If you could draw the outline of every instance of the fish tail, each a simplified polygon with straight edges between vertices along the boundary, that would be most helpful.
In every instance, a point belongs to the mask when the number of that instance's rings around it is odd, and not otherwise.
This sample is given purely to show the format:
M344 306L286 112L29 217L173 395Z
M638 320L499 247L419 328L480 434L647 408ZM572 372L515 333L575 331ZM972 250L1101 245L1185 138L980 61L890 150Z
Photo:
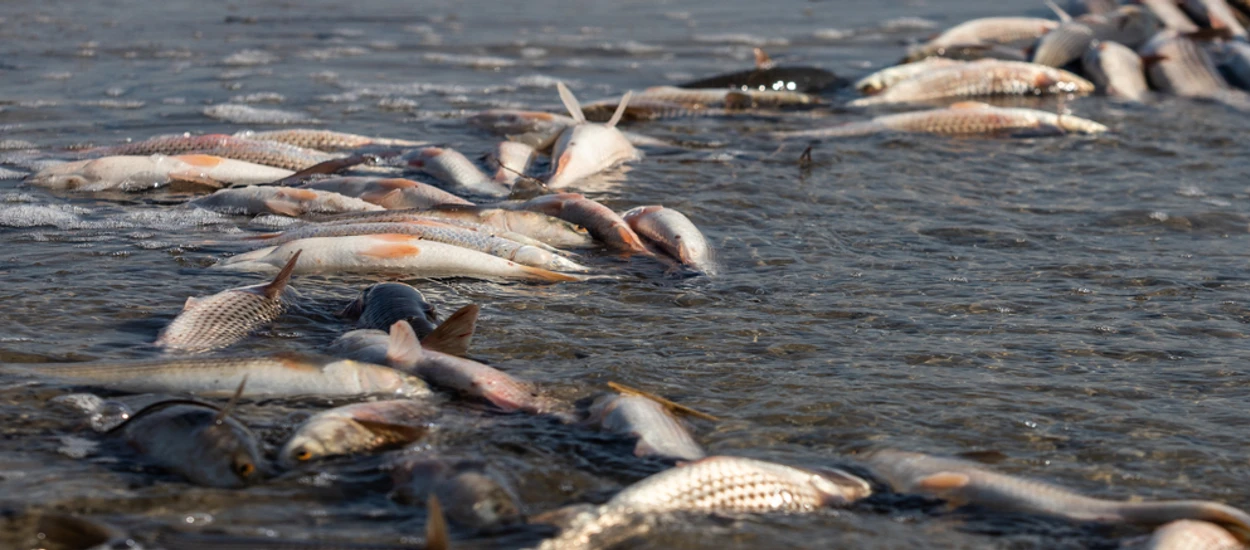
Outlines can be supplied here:
M1118 507L1119 514L1126 522L1148 525L1160 525L1180 519L1200 520L1220 524L1236 534L1244 541L1250 536L1250 515L1237 508L1213 501L1163 501L1159 502L1125 503Z
M556 272L545 269L527 266L518 266L523 273L528 276L530 280L538 282L548 282L552 283L561 282L579 282L587 279L583 276Z

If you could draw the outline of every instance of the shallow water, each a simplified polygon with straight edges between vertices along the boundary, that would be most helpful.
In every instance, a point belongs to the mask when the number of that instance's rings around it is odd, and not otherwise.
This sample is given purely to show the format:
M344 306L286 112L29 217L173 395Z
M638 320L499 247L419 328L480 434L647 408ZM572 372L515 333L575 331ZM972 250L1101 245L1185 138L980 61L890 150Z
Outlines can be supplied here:
M696 425L696 437L714 454L740 454L795 464L854 465L855 452L879 444L943 454L994 450L1007 456L995 466L1105 497L1210 498L1246 508L1247 375L1242 371L1250 312L1250 278L1245 274L1250 208L1243 115L1218 106L1170 98L1141 108L1085 97L1066 106L1113 128L1105 137L1002 140L880 136L818 144L809 169L796 164L805 143L771 143L756 134L863 118L864 113L842 110L633 123L632 132L722 147L657 150L631 168L624 182L594 195L617 210L660 203L686 213L714 243L722 269L718 278L672 278L659 264L592 253L585 261L622 281L540 286L454 281L414 282L445 314L471 301L483 306L473 353L570 401L593 395L612 380L647 389L725 419ZM463 116L491 107L559 108L553 82L564 79L584 101L751 66L751 47L763 44L779 62L818 65L851 79L901 58L904 41L975 16L1046 13L1034 2L906 2L581 4L542 1L521 3L469 2L255 2L219 7L180 2L54 2L0 5L0 138L4 160L24 159L22 149L113 143L161 134L274 128L221 120L219 104L242 104L342 131L445 143L471 156L486 152L497 139L463 123ZM205 268L238 247L204 243L256 228L245 220L173 207L169 195L59 196L0 179L1 361L15 363L148 357L156 352L146 345L190 297L261 281ZM0 382L0 509L76 511L141 536L172 527L255 535L395 541L420 539L425 513L388 500L387 456L342 460L239 492L198 488L137 467L105 448L80 450L98 440L79 413L46 403L71 389ZM652 547L1108 548L1139 532L943 510L918 499L883 496L846 510L807 516L697 520L656 535ZM413 453L483 457L512 477L530 514L597 499L666 465L632 458L627 445L584 430L449 402L438 434ZM270 329L237 347L246 350L319 350L347 328L332 315L371 280L354 277L296 277L297 305ZM246 403L239 414L273 445L326 400ZM533 544L542 533L526 529L500 534L454 533L462 546L513 547Z

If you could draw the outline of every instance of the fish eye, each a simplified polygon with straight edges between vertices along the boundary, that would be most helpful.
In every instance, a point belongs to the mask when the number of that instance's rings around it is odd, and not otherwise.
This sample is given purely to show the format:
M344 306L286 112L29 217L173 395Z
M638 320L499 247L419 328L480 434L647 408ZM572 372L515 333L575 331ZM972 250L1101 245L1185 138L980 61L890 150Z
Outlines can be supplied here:
M248 478L255 473L256 469L255 465L250 462L245 461L241 462L236 462L233 466L235 473L242 478Z
M300 461L307 461L312 458L312 454L309 450L305 449L301 449L300 451L295 454L295 458Z

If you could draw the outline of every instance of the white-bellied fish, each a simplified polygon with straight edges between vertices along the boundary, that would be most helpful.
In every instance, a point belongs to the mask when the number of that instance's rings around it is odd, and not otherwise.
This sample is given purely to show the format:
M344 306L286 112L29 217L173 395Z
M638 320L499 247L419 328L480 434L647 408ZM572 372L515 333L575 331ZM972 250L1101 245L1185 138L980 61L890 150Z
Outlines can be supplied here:
M213 194L190 200L189 205L229 215L255 215L265 213L297 217L310 213L323 214L375 211L385 210L384 207L356 198L328 191L302 188L262 186L251 186L216 190Z
M711 248L703 235L694 224L684 215L676 210L657 205L636 207L624 213L622 217L637 234L657 245L665 252L685 265L708 275L715 274L716 270Z
M1116 42L1103 41L1092 45L1082 58L1085 73L1105 95L1139 102L1144 100L1149 91L1142 62L1136 51Z
M302 170L323 162L331 160L336 156L324 152L276 142L250 140L223 134L214 134L194 136L185 135L165 136L120 145L96 147L79 153L93 158L121 155L136 155L149 156L154 154L169 155L198 154L215 156L291 170Z
M350 177L335 177L303 183L301 188L333 192L356 198L391 209L428 208L444 204L473 205L471 202L434 186L403 178Z
M836 126L808 130L774 133L775 138L817 138L862 136L886 132L909 132L945 135L1023 136L1046 135L1069 133L1094 134L1106 132L1108 128L1102 124L1078 117L1025 108L1001 108L978 102L967 101L956 103L946 108L910 112L879 116L869 121L848 123Z
M971 44L997 44L1012 45L1032 42L1058 27L1059 22L1047 19L1024 17L987 17L967 21L944 31L925 44L929 46L953 46Z
M261 132L247 131L236 133L235 136L247 139L284 143L310 149L325 151L349 150L370 146L395 147L417 147L427 145L427 142L398 139L378 138L360 135L326 130L306 129L288 129Z
M1181 5L1187 12L1191 14L1196 22L1212 29L1227 31L1233 38L1244 41L1247 39L1247 31L1226 0L1182 0Z
M410 209L381 212L352 213L321 217L315 221L319 225L378 223L395 223L441 221L533 246L544 247L550 251L557 251L555 247L570 248L589 248L595 246L595 240L586 230L566 221L535 212L468 205L442 205L428 209Z
M496 197L503 197L509 195L509 189L488 176L464 155L452 149L435 147L427 147L418 150L405 157L408 165L437 179L455 193Z
M371 452L408 444L424 437L429 430L429 421L437 415L437 408L428 402L404 399L357 403L320 412L307 419L294 432L279 453L279 463L288 468L327 457Z
M553 146L551 173L546 183L551 188L556 189L569 186L585 178L613 168L623 163L641 159L642 155L616 127L629 102L630 92L622 98L613 117L605 124L587 122L577 100L562 82L557 85L562 100L576 123L564 129Z
M492 178L496 182L511 187L519 179L528 173L539 153L535 148L527 144L513 141L501 141L488 156L488 164L497 168Z
M1210 55L1193 40L1174 31L1161 31L1139 50L1143 57L1153 60L1147 66L1147 75L1150 83L1159 90L1183 97L1206 99L1216 101L1245 112L1250 110L1250 97L1244 91L1232 89L1217 69Z
M157 188L176 182L187 182L217 188L233 184L257 184L270 182L290 176L293 172L289 170L207 155L189 155L172 156L159 155L143 156L114 156L69 162L48 167L29 177L26 182L37 186L55 189L92 192L109 190L139 191Z
M1146 6L1159 21L1163 24L1166 29L1184 33L1191 33L1198 32L1200 28L1180 7L1178 0L1138 0Z
M936 69L967 63L966 61L937 57L929 57L922 60L893 66L879 70L864 77L855 83L855 88L865 95L872 95L880 92L897 83Z
M588 422L607 432L638 439L634 450L636 456L656 456L684 460L695 460L703 458L706 454L679 419L660 403L640 395L607 394L598 398L590 405Z
M507 207L542 213L586 228L592 236L614 250L630 254L650 254L638 236L626 221L609 208L580 194L572 193L562 193L542 196L520 203L507 205Z
M895 103L911 103L985 96L1017 95L1087 94L1094 91L1094 85L1087 80L1064 70L1032 63L992 60L981 60L925 72L897 83L878 94L849 102L850 106L864 106Z

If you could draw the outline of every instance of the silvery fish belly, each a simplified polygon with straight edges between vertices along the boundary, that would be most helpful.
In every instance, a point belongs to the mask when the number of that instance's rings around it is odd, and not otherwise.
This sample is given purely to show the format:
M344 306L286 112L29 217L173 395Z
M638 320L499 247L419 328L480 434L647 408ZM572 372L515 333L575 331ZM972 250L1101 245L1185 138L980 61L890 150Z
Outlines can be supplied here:
M880 70L860 79L855 84L856 89L866 95L876 94L888 88L894 84L933 70L966 63L966 61L950 59L939 57L931 57L919 61L888 67Z
M1141 4L1147 7L1152 14L1162 23L1167 30L1173 30L1182 33L1192 33L1201 30L1179 6L1177 0L1141 0Z
M983 96L1012 95L1085 94L1094 92L1094 85L1085 79L1064 70L1037 64L1011 61L981 60L922 73L910 79L898 82L879 94L850 102L851 107L893 103L919 102Z
M683 424L661 404L642 396L630 396L611 394L597 399L590 408L590 421L598 425L604 431L638 439L635 449L636 456L657 456L683 460L696 460L704 457L705 453Z
M387 400L352 404L320 412L301 424L279 453L279 461L287 467L327 457L369 452L411 443L427 433L429 420L438 415L437 408L429 402L412 400Z
M1169 523L1157 529L1148 541L1139 548L1142 550L1243 550L1247 547L1224 528L1208 522L1189 520L1177 520Z
M879 116L869 121L850 123L832 127L790 132L781 132L773 135L780 138L852 137L885 132L913 132L946 135L983 135L990 136L1041 133L1062 133L1066 132L1093 134L1105 132L1108 128L1096 122L1070 115L1064 115L1026 108L1000 108L977 102L960 102L946 108Z
M1098 87L1106 95L1139 102L1143 100L1148 92L1143 65L1137 53L1125 46L1114 42L1100 42L1089 49L1083 57L1083 66L1086 74Z
M296 217L309 213L329 214L347 212L380 211L383 207L366 201L332 192L311 189L284 187L255 186L238 188L221 189L209 195L190 201L190 205L230 215L255 215L263 213L278 214Z
M686 216L676 210L654 205L637 207L626 212L622 217L636 233L661 247L667 253L685 265L709 275L715 273L716 267L713 262L712 252L705 237Z
M53 189L87 191L121 190L126 191L139 191L161 187L176 181L192 182L214 187L222 187L228 184L256 184L270 182L290 176L293 171L207 155L184 155L174 156L152 155L148 156L113 156L96 159L70 162L46 168L28 178L28 183Z
M561 134L554 147L552 154L552 169L547 184L552 190L570 186L583 179L615 167L625 162L642 159L642 155L616 128L596 123L583 123L568 128Z
M809 512L822 507L845 505L872 494L870 485L862 479L838 470L810 470L741 457L713 456L667 470L640 481L620 492L607 503L605 507L626 508L636 512L695 511L712 512Z
M283 143L306 148L327 151L350 150L368 146L401 147L414 147L426 145L426 142L397 139L379 138L325 130L303 129L280 130L259 132L247 131L236 133L235 136L247 139Z
M148 406L109 433L125 441L137 451L160 466L184 477L194 483L210 487L237 488L260 481L264 462L255 436L239 422L215 407L182 401L169 401Z
M296 258L292 258L271 283L232 289L203 298L188 298L183 310L160 334L154 345L167 349L190 352L202 352L228 346L244 338L258 328L277 319L283 310L282 294L288 284Z
M475 164L462 154L452 149L432 147L427 147L406 158L410 165L435 178L450 188L453 192L498 197L506 196L510 193L507 187L493 180L479 169Z
M321 180L316 180L303 184L301 188L333 192L356 198L391 209L420 208L428 208L444 204L455 204L470 205L473 203L431 185L402 178L346 177L337 177Z

